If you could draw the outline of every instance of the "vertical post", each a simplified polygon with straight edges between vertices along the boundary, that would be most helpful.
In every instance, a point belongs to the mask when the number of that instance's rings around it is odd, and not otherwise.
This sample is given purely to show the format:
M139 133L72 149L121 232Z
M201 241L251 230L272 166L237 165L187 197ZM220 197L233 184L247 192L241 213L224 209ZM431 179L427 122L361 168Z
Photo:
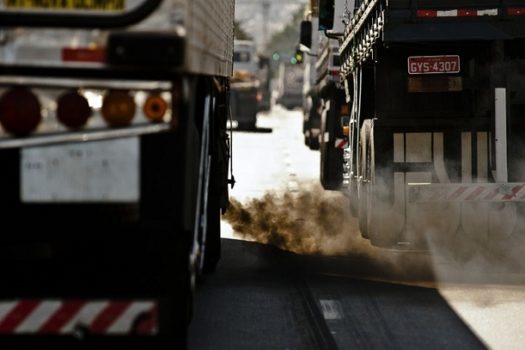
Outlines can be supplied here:
M263 27L263 46L268 44L269 36L269 14L270 4L268 1L264 1L262 4Z
M508 182L507 144L507 111L506 92L506 88L495 88L495 128L496 172L496 182Z

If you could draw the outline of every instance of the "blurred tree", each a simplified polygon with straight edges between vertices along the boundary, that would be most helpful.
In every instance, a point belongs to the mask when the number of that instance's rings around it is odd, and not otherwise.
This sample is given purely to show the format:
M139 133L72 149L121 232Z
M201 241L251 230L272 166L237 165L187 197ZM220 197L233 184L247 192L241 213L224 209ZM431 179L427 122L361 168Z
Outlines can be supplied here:
M273 34L266 46L265 53L271 56L277 53L281 59L288 60L295 55L297 45L299 41L300 24L303 18L304 12L304 8L301 7L294 13L292 21L281 31Z
M234 22L234 35L235 39L242 40L253 40L253 37L249 34L241 27L242 25L242 23L240 21L236 20Z

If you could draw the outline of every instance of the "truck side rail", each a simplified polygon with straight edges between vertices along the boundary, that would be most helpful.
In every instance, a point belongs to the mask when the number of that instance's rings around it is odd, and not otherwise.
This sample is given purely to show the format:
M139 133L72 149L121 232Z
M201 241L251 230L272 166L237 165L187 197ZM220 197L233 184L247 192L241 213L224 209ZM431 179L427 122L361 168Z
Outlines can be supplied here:
M345 28L344 38L339 50L341 57L341 71L344 76L350 75L357 64L370 56L373 45L381 36L384 27L385 17L385 11L387 4L387 0L371 0L367 1L363 1L354 14L349 25Z

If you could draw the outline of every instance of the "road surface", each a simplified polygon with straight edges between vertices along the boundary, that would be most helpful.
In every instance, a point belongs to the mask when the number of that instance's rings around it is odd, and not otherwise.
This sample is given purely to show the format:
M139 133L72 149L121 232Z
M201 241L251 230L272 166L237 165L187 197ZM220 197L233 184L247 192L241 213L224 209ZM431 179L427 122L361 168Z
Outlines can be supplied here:
M199 285L194 318L190 330L190 349L348 349L352 348L519 349L524 345L525 325L525 275L519 264L511 269L484 256L470 255L468 259L450 259L434 252L401 252L376 249L360 238L355 224L347 214L347 200L338 193L324 191L318 186L319 168L319 153L308 149L303 143L300 111L288 111L277 106L270 114L259 114L259 130L249 132L235 131L233 137L234 173L237 183L232 192L233 208L223 221L223 258L215 275L205 277Z

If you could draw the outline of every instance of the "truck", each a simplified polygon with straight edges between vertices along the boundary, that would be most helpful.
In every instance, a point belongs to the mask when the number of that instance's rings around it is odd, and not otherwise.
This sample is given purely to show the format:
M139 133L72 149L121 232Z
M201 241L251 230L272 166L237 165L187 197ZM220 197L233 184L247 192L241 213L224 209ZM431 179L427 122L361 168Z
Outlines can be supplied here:
M349 118L349 109L345 101L344 87L340 78L340 66L339 41L337 37L327 31L326 24L319 21L319 2L312 0L310 4L309 18L302 22L300 36L300 47L304 47L308 58L313 60L313 73L310 73L313 78L312 90L304 92L308 110L308 117L305 117L305 138L309 138L310 148L318 148L320 152L320 182L324 189L336 191L341 190L343 179L343 150L347 145L347 139L341 126L341 118ZM330 31L343 32L343 23L339 22L338 28L330 28Z
M303 106L303 97L302 93L303 85L303 67L299 64L285 61L279 63L277 76L277 96L276 103L281 105L287 109L291 109Z
M303 93L303 125L304 143L312 150L319 150L319 142L321 117L320 109L321 105L319 96L316 86L317 79L316 74L316 65L318 53L319 32L311 29L318 26L318 15L316 15L316 8L312 8L307 5L306 10L305 19L301 22L299 46L298 48L303 56L304 73L302 95Z
M6 268L0 292L0 348L21 348L45 344L72 349L87 344L128 344L161 349L184 348L193 305L193 295L196 281L215 269L220 257L220 214L228 207L228 187L229 137L227 131L230 79L232 73L234 0L180 0L22 1L0 2L1 41L0 46L0 159L2 164L0 194L3 227L0 237L0 259Z
M234 40L234 55L233 76L231 84L231 99L232 117L237 123L237 128L241 130L252 130L256 128L257 116L259 109L258 105L261 98L260 92L259 65L255 42L251 40Z
M516 244L522 235L525 181L522 170L524 156L522 124L525 102L525 2L519 0L503 1L360 0L356 1L322 0L320 24L332 29L341 17L345 30L332 32L339 40L342 69L340 78L351 113L343 128L348 138L348 146L344 149L343 190L349 195L352 212L357 215L361 234L375 246L413 249L428 249L433 246L470 242L471 247L494 246L502 242Z
M259 68L257 75L260 83L257 97L258 105L258 112L266 112L270 111L272 107L271 103L272 91L271 87L272 75L271 63L270 59L267 55L263 54L258 54Z

